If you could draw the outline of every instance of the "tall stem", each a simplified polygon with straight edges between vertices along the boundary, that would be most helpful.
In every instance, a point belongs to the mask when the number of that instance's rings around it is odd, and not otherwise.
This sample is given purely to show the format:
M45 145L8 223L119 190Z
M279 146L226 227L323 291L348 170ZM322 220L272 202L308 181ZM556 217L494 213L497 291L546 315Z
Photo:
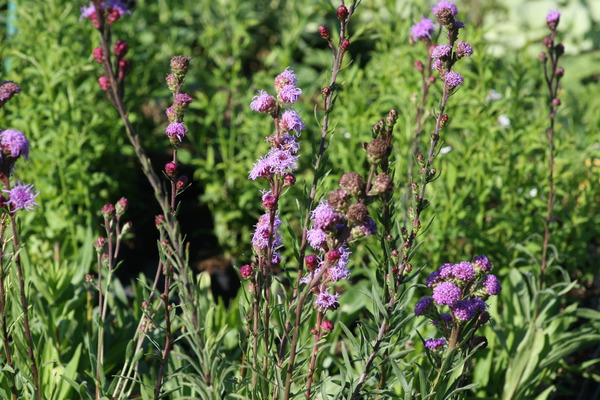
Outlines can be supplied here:
M5 276L5 272L3 260L4 260L4 235L6 227L4 220L6 215L3 215L0 227L0 309L2 328L2 337L6 360L7 365L10 367L10 387L13 400L18 399L18 394L16 386L16 381L9 340L8 327L6 317L6 309Z

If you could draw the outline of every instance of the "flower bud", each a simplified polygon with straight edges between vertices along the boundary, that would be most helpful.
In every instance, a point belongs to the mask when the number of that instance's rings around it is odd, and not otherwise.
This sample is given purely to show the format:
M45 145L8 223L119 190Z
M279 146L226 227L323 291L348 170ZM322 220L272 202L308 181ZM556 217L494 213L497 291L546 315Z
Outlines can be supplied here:
M177 179L176 185L176 189L178 192L183 190L184 189L185 189L188 184L189 181L187 176L183 175Z
M2 81L0 88L0 107L1 107L16 94L20 93L21 89L17 83L10 81Z
M559 98L555 98L552 100L552 104L556 107L557 107L561 105L561 100Z
M429 76L427 80L429 82L427 83L433 84L435 82L436 78L434 75L430 75L432 76Z
M334 326L334 325L333 321L329 320L326 320L321 323L321 330L323 330L325 332L330 332L333 330Z
M119 66L119 70L118 77L119 81L123 81L124 78L128 73L130 69L130 65L129 61L123 58L121 59L120 59L118 64Z
M367 160L370 164L379 165L385 161L387 157L388 153L388 145L386 141L381 139L374 139L370 142L369 142L366 148L367 156Z
M564 54L565 48L564 50L564 45L561 43L560 43L555 47L555 51L558 57Z
M103 253L105 249L106 242L105 238L101 236L101 237L98 238L94 245L94 247L97 253Z
M284 172L283 178L284 186L292 186L295 184L296 180L296 179L293 173L287 172L285 174Z
M110 89L110 82L108 78L104 76L102 76L98 78L98 82L100 87L103 91L109 91Z
M346 216L349 222L353 224L362 223L366 221L368 217L368 210L366 206L362 203L355 203L349 207Z
M551 48L552 46L552 38L550 37L544 37L543 42L544 46L548 48Z
M120 19L121 13L118 9L114 8L109 8L107 19L108 24L110 25L116 22Z
M252 267L249 265L243 265L240 269L239 271L241 276L245 279L249 279L254 275L254 271Z
M348 10L344 5L340 5L337 10L337 18L342 21L346 20L347 16L348 18L349 12Z
M315 270L318 266L319 263L318 260L317 256L313 254L312 254L305 256L305 262L306 268L310 271L311 271Z
M178 85L178 80L174 74L170 73L171 74L167 74L166 79L167 86L169 90L171 93L175 93L177 91Z
M191 59L185 56L175 56L171 58L170 65L171 71L175 76L179 78L183 78L189 69Z
M118 59L123 58L126 54L128 50L128 43L122 40L117 40L114 46L114 53L115 55Z
M165 164L165 171L166 175L170 178L175 178L177 174L177 165L173 162L169 162Z
M341 50L345 52L346 51L348 50L350 45L350 41L348 39L344 39L341 44L340 46Z
M414 66L417 71L422 72L424 70L424 66L422 62L423 61L418 60L414 62Z
M350 204L350 197L347 192L341 189L336 189L329 193L327 197L328 204L332 206L336 211L341 212L345 212Z
M115 207L116 215L120 217L121 216L124 214L128 207L128 200L124 197L122 197L115 205Z
M330 30L325 26L319 26L318 30L320 35L323 39L329 39L330 37Z
M547 60L547 54L544 52L540 52L539 56L538 54L538 59L542 62L546 62Z
M166 223L164 215L160 214L155 216L155 226L158 228L160 228Z
M102 207L101 212L103 218L108 219L112 219L115 215L115 207L111 204L106 204Z
M391 109L388 113L386 120L386 122L390 125L394 125L396 122L398 118L398 111L395 109Z
M102 48L100 47L96 47L93 51L93 56L96 62L101 63L103 63L105 60L104 54Z
M556 76L560 78L561 77L564 75L564 68L560 67L555 70L555 72Z
M342 175L341 179L339 184L341 189L342 189L351 195L357 197L363 193L364 189L364 184L361 177L358 173L354 172L350 172Z
M324 97L328 97L330 95L331 91L329 87L324 87L321 91L321 92Z
M268 191L263 194L262 199L262 204L264 208L268 211L272 209L276 204L277 200L273 194L269 191Z
M150 308L150 303L146 301L143 301L141 305L142 309L145 310L146 310Z
M329 250L326 255L326 261L331 265L335 264L340 258L341 257L341 253L340 251L336 249L331 249L333 250Z

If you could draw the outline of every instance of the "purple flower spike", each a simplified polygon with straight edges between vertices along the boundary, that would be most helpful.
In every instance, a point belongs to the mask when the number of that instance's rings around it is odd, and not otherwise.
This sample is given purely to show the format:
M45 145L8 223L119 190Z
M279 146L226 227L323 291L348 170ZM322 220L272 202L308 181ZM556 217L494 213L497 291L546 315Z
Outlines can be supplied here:
M546 18L547 24L550 30L555 30L558 25L560 18L561 14L556 10L552 10L547 12L547 16Z
M414 311L416 316L421 316L425 315L433 303L433 298L429 297L423 297L423 298L419 300L415 306Z
M461 290L454 283L450 282L442 282L433 289L433 298L436 303L440 305L445 305L452 306L460 300L461 294Z
M336 213L334 208L325 202L323 202L316 207L312 212L311 218L313 221L313 227L316 229L321 229L323 230L328 228L335 224L339 220L340 214Z
M292 131L298 132L304 129L305 126L297 112L293 110L286 110L282 115L280 121L280 126L283 130L288 131Z
M458 86L463 83L464 79L461 74L457 73L458 72L450 71L446 76L445 82L448 88L452 89Z
M432 7L432 11L434 15L438 15L437 14L441 9L446 8L450 9L451 11L452 16L455 16L458 12L456 5L450 1L442 0Z
M276 102L274 97L262 90L258 92L258 95L253 97L253 101L251 102L250 107L252 110L264 113L272 113L275 109Z
M40 193L35 190L33 184L29 184L25 185L18 181L13 188L9 190L2 190L8 194L9 200L6 202L12 206L11 212L13 213L20 209L24 209L30 211L38 205L35 201L35 197Z
M435 32L436 27L433 22L429 19L421 17L421 21L412 26L411 27L411 36L414 41L421 40L431 40L432 36Z
M253 236L252 243L256 251L264 250L268 247L269 239L269 229L270 215L271 214L267 213L260 216L258 222L255 226L256 230ZM282 245L282 240L278 232L280 225L281 227L282 222L278 216L275 216L273 230L273 235L272 248L278 247Z
M1 131L0 136L0 144L2 148L2 152L9 155L14 158L22 156L26 159L30 158L29 157L29 143L24 134L18 130L12 129Z
M169 138L173 140L176 139L180 142L181 142L183 138L188 132L183 122L176 122L169 124L166 129L166 133Z
M311 229L307 231L307 240L311 247L316 250L321 250L326 243L327 239L326 235L324 231L320 229Z
M446 340L443 338L437 338L435 339L426 339L424 343L425 347L431 350L439 350L446 346Z
M484 277L483 281L483 285L489 295L497 295L500 293L501 289L501 285L498 279L495 275L491 274L489 274Z
M283 87L279 93L279 98L285 103L292 104L296 102L299 98L302 93L302 90L292 85L288 85L284 87Z

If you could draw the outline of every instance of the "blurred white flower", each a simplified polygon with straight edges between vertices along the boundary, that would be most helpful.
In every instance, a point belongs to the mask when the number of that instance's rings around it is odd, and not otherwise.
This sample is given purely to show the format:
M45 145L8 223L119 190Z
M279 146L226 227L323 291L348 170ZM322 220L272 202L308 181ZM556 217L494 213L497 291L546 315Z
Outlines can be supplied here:
M440 155L446 154L450 152L451 150L452 152L452 148L451 146L448 146L441 148L439 152Z
M499 126L507 128L510 127L511 123L510 117L509 119L505 114L501 114L503 115L498 116L497 123Z
M485 100L488 102L502 99L503 96L499 93L493 89L491 89L486 96Z

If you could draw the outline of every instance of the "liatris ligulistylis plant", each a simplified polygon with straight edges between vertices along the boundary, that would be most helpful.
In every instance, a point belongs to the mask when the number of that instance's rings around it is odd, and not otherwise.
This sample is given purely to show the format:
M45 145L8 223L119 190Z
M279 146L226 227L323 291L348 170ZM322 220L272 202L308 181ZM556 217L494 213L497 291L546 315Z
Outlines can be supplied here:
M540 289L543 287L545 275L548 264L548 247L550 243L552 214L555 190L554 189L554 171L555 147L554 142L556 114L561 102L558 96L560 81L564 74L564 68L558 66L559 59L564 53L564 45L561 43L556 43L556 35L561 13L557 11L548 11L546 19L547 25L551 34L543 39L543 43L547 50L539 54L539 59L542 63L548 98L547 102L549 111L549 126L546 131L548 139L548 196L541 261Z
M16 350L10 346L14 343L10 332L16 328L10 326L7 303L10 299L7 295L6 279L12 266L16 267L19 290L19 294L26 348L30 364L31 377L24 377L32 385L35 398L41 400L43 396L35 346L30 324L30 308L27 296L26 285L26 278L23 271L20 250L19 230L16 218L20 210L30 211L37 206L35 199L39 193L34 189L33 184L24 184L18 181L10 183L14 173L16 162L20 159L29 160L29 142L23 133L14 129L0 130L0 178L4 188L0 197L0 312L2 320L2 338L4 355L10 376L9 383L12 398L17 399L25 394L17 383L17 373L21 373L12 362ZM3 82L0 88L0 107L21 91L20 87L14 82ZM6 254L5 244L8 240L13 242L13 252ZM11 236L7 236L7 229L10 224L11 230Z

